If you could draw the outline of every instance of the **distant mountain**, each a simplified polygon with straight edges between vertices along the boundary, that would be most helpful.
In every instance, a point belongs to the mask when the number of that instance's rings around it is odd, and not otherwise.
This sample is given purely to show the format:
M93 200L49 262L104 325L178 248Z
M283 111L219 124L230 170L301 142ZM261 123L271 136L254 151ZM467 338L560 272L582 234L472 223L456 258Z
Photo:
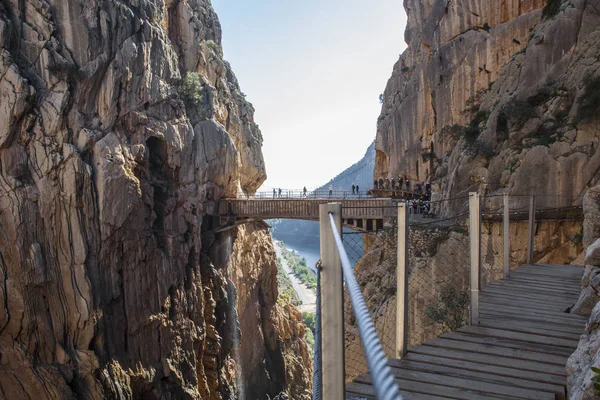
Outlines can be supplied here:
M372 187L374 166L375 164L375 143L373 140L362 159L346 169L328 182L315 191L321 191L328 190L329 185L333 185L334 191L347 191L351 192L351 188L353 184L358 184L361 192L366 192L367 189Z
M372 185L375 157L375 143L374 140L367 150L362 159L346 169L335 177L314 191L320 192L328 190L331 184L334 191L347 191L351 193L353 184L358 184L361 192L365 193ZM272 227L272 233L275 238L287 242L294 241L300 244L313 242L319 238L319 226L317 222L296 220L272 220L270 223Z

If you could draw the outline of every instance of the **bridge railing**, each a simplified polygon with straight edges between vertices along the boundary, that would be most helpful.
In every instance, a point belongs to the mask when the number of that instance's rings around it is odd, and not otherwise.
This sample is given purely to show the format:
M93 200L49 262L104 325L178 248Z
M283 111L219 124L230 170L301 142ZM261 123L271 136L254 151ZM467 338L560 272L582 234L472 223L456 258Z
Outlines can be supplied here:
M220 216L225 216L250 217L264 219L272 219L282 218L319 220L319 205L330 203L330 200L324 199L293 199L283 198L281 199L224 199L219 201L218 212ZM395 212L392 202L387 199L338 199L343 205L343 219L384 219L392 216Z

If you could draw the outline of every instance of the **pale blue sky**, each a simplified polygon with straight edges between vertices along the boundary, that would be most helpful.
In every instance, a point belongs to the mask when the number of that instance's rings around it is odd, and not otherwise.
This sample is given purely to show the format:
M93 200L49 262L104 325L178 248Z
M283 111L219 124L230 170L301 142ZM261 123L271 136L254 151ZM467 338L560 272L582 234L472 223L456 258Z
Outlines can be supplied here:
M301 1L271 0L212 0L222 25L224 54L237 76L242 90L256 109L255 119L261 129L264 139L263 153L265 158L268 178L263 187L300 188L306 185L309 189L322 184L361 158L376 134L376 122L381 109L378 98L391 74L393 65L406 46L403 39L406 17L401 0L377 0L368 2L356 0L307 0Z

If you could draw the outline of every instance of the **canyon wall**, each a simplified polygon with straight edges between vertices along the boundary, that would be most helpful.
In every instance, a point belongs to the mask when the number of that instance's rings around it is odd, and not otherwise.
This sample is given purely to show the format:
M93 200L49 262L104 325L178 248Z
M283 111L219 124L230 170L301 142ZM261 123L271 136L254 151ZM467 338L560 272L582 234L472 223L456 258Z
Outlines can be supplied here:
M447 198L475 191L483 193L508 192L516 194L562 195L561 199L551 198L539 199L539 206L563 206L581 202L583 191L597 182L600 157L598 150L598 94L600 86L598 26L600 22L600 0L488 0L480 1L458 0L405 0L408 22L405 38L409 45L396 64L384 93L384 101L377 127L375 176L405 176L412 181L432 181L434 191Z
M14 399L133 399L249 399L273 397L284 391L298 399L309 398L311 368L300 315L292 306L277 304L276 258L268 231L258 224L215 235L216 222L208 215L220 197L254 193L266 177L261 151L262 136L253 118L253 106L247 102L228 63L222 57L220 24L208 0L136 0L131 2L86 0L2 0L0 10L0 302L0 397Z

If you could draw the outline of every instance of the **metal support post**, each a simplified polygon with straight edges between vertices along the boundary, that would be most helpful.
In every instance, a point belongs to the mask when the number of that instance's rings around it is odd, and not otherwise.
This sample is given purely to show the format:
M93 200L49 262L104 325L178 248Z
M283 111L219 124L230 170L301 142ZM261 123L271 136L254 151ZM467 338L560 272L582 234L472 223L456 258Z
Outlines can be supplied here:
M536 194L532 194L530 200L529 218L528 229L528 236L529 236L527 252L527 264L533 264L534 260L534 248L535 226L536 199Z
M469 218L470 224L469 234L470 238L470 259L471 263L470 274L471 302L471 315L470 324L475 326L479 324L479 293L480 261L480 247L481 225L480 218L481 214L480 201L480 197L478 193L469 193L469 210L470 214Z
M506 192L503 196L503 228L504 250L504 278L508 278L510 273L510 217L509 198L509 194Z
M322 264L321 278L322 332L322 365L323 399L345 399L344 340L343 293L343 273L340 259L333 234L329 214L332 212L340 237L342 233L342 208L341 203L332 203L319 205L320 217L320 253Z
M398 243L397 266L397 273L396 330L396 357L400 359L406 355L407 349L408 323L408 237L409 233L408 222L408 208L406 203L399 203L398 207L397 224L398 233L397 236Z

